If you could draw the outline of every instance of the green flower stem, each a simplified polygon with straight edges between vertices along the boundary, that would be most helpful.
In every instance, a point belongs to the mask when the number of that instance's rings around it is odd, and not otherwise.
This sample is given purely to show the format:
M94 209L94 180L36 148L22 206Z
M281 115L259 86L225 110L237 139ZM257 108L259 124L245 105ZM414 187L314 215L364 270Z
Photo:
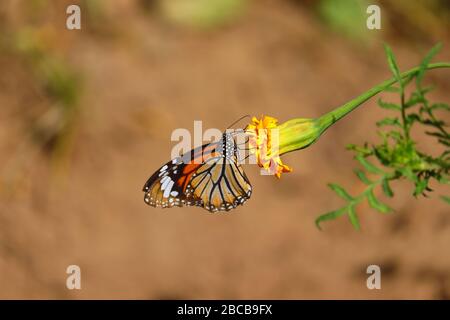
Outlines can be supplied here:
M350 101L330 112L324 115L317 119L317 123L320 129L320 134L321 134L332 125L339 120L354 110L368 100L377 94L388 88L392 85L397 82L397 79L394 77L390 79L383 82ZM428 70L440 68L450 68L450 63L439 62L441 63L437 63L429 64L426 69ZM408 77L416 74L420 69L420 67L416 67L401 74L402 80Z
M278 154L280 155L307 147L313 143L320 137L322 133L336 122L354 110L372 97L388 88L398 81L395 77L383 82L350 101L330 112L316 119L295 118L287 121L277 127L279 135L278 138ZM425 69L450 68L450 63L441 62L428 65ZM414 75L419 72L420 67L416 67L401 74L401 78L404 79Z

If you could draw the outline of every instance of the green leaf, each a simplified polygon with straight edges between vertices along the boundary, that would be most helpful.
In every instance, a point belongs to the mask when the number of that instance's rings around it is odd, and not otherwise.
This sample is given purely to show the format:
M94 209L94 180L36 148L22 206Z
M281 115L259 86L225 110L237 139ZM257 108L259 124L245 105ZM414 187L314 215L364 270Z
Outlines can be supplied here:
M396 126L402 128L402 127L398 118L386 118L384 119L375 123L379 127L389 125Z
M363 155L368 156L372 154L372 150L366 146L362 147L358 146L354 144L350 144L346 146L347 151L348 150L350 150Z
M425 87L416 89L416 93L423 97L424 96L428 93L434 90L435 88L434 84L429 86Z
M367 198L370 206L378 211L382 213L387 213L391 211L391 208L385 204L379 201L374 195L372 190L370 190L367 195Z
M359 220L355 211L354 205L350 205L348 208L348 215L349 219L353 226L356 230L360 230L360 225Z
M421 180L420 180L416 183L414 192L413 194L415 197L423 193L426 188L427 188L428 184L428 179L423 179Z
M387 179L383 179L382 182L382 189L386 196L391 197L393 197L394 194L389 184L389 181Z
M443 176L439 176L441 177L437 177L439 178L437 179L439 183L444 184L450 184L450 180L447 177Z
M380 169L366 160L365 158L359 155L358 154L355 158L361 163L368 172L375 174L384 174L384 172Z
M450 135L444 135L443 133L439 132L433 132L425 131L426 134L432 136L433 136L444 139L450 139Z
M363 171L359 169L355 169L354 171L355 173L362 182L367 185L371 185L372 183L373 182L369 180L366 175Z
M431 110L443 110L450 111L450 106L448 104L442 103L437 103L432 105L428 108Z
M412 114L408 114L408 116L406 118L406 123L409 125L413 124L414 122L418 122L423 123L423 120L418 114L414 113L410 113Z
M399 83L401 88L403 88L403 84L402 84L400 72L396 62L395 57L390 47L386 44L384 44L384 47L385 51L388 61L389 66L392 72Z
M432 59L438 52L441 48L443 44L439 43L433 47L427 54L420 64L420 68L417 74L416 81L416 86L420 88L426 69L428 65Z
M443 195L439 197L441 198L441 199L448 204L450 204L450 197L448 196Z
M324 221L333 220L344 214L345 212L346 207L343 207L343 208L333 211L329 212L318 217L315 221L316 227L320 230L322 230L320 226L320 223Z
M394 103L392 103L384 102L380 97L377 102L380 107L385 109L392 110L400 111L401 109L402 108L398 105Z
M344 188L336 184L332 183L328 184L328 186L338 195L345 200L350 201L354 200L353 199L353 197L352 197L346 192Z
M392 138L393 140L398 141L399 141L403 139L403 137L401 133L397 131L391 131L387 133L387 136Z
M405 104L405 108L409 108L419 103L423 103L425 100L426 99L422 96L424 95L420 95L416 92L414 92L411 96L411 97Z
M446 123L443 121L437 121L430 119L421 119L421 121L420 122L425 125L437 127L444 126L446 126Z
M419 182L417 177L414 173L411 168L407 167L403 168L399 168L398 170L402 175L415 183Z
M450 142L447 141L442 139L438 139L439 142L444 145L448 147L450 147Z

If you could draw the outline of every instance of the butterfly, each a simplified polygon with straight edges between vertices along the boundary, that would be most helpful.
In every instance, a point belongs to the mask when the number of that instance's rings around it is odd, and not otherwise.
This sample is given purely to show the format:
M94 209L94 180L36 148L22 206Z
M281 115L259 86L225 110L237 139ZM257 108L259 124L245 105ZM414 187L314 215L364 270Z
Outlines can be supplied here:
M143 187L145 203L151 206L164 208L188 206L199 206L211 212L228 211L244 204L251 197L252 187L242 167L239 162L237 145L231 133L225 131L219 141L203 145L188 152L166 163L149 178Z

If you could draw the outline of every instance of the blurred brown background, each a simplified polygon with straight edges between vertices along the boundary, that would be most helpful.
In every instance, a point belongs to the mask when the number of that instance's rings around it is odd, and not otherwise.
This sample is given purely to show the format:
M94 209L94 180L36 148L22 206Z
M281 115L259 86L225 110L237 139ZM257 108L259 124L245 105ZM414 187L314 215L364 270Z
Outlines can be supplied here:
M1 0L0 13L0 298L288 298L450 298L450 211L437 196L449 190L437 189L430 199L413 199L409 183L395 184L396 196L390 203L397 212L383 216L363 205L359 210L363 230L355 232L346 217L324 224L322 233L314 225L315 217L343 204L325 185L330 181L342 183L354 194L363 188L351 171L357 165L344 145L377 140L375 121L385 115L372 100L334 126L311 148L282 157L295 171L279 179L260 175L257 166L245 167L255 191L246 205L223 215L211 215L198 208L157 209L145 206L141 189L148 176L171 157L170 133L176 128L192 128L194 120L203 120L203 127L224 128L244 114L269 114L283 121L296 117L316 117L349 100L390 76L381 43L390 43L403 70L415 66L435 42L442 41L445 47L435 60L449 61L449 3L445 1L378 1L382 9L382 31L366 30L366 1L223 0L87 1ZM429 72L426 81L437 84L432 99L449 102L450 77L447 69ZM75 3L82 7L82 31L66 30L66 6ZM370 263L382 266L382 290L367 290L365 270ZM66 290L66 267L72 263L82 267L82 290ZM424 149L432 152L434 146L421 140Z

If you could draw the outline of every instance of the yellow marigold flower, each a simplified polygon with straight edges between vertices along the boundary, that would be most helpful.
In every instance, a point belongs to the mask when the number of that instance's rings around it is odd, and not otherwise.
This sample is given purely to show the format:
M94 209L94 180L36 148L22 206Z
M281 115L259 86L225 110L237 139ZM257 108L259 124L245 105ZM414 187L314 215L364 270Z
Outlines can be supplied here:
M310 145L320 136L321 130L316 120L299 118L290 120L280 125L277 119L269 116L262 116L260 120L253 116L251 123L244 129L249 136L249 146L251 151L256 157L259 166L263 168L270 174L275 175L280 178L282 173L292 172L292 168L282 163L280 156L288 152L304 148Z
M245 128L250 137L249 144L251 152L255 154L259 166L265 169L268 173L273 174L280 178L282 173L287 172L292 172L291 168L283 164L279 156L276 139L274 141L274 137L277 133L277 119L267 116L263 116L260 121L255 117L252 118L252 123Z

